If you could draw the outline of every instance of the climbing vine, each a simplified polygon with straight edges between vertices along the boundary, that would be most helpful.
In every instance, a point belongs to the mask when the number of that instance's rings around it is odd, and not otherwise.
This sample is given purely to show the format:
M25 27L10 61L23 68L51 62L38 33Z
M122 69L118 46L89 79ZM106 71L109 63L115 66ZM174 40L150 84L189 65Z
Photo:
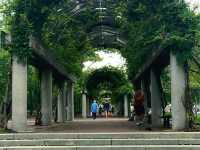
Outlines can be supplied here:
M196 43L196 35L199 31L199 16L194 13L184 1L173 0L171 1L157 0L155 1L129 1L127 7L127 11L126 16L128 20L123 27L124 31L128 32L128 43L126 48L122 52L125 58L127 58L128 64L129 76L133 77L137 71L155 50L162 49L175 52L176 53L180 63L182 63L189 59L192 53L191 52Z
M17 56L22 62L27 61L27 60L31 55L31 49L29 47L29 38L31 30L31 26L28 22L26 16L20 15L19 16L15 18L16 19L12 21L13 25L11 29L12 36L12 40L13 44L11 46L11 52L12 54ZM25 30L20 30L23 28Z
M80 12L76 12L76 5L73 1L67 0L64 1L60 0L51 1L51 0L40 1L36 0L13 0L9 8L11 19L11 30L13 39L12 52L20 58L22 59L31 56L31 51L28 47L28 38L31 33L41 39L46 46L54 53L56 57L66 68L69 72L73 72L78 75L81 71L82 65L84 61L96 58L94 45L102 40L94 42L93 44L89 33L92 27L99 24L99 16L104 16L105 14L93 11L95 11L92 0L84 3L84 8L80 5ZM199 31L199 16L194 13L185 2L184 0L173 0L169 1L163 0L136 0L128 1L118 0L113 5L112 0L108 0L106 1L108 9L106 10L115 21L113 27L118 28L120 35L124 37L127 41L123 48L119 48L119 50L126 59L129 73L129 78L133 78L137 72L137 71L156 49L161 49L173 51L179 55L177 55L180 62L184 62L189 59L192 53L191 52L197 42L196 36Z
M119 98L124 95L127 94L127 95L132 93L132 87L128 81L127 78L126 73L116 68L110 67L102 67L104 68L97 69L88 74L86 77L84 85L88 92L88 95L93 98L95 98L94 97L98 99L98 96L102 95L102 93L111 93L112 98L117 101L117 100L121 100Z
M85 28L80 23L84 24L84 20L79 18L75 19L75 18L70 17L70 14L63 11L60 12L59 10L68 10L69 8L67 4L71 1L66 1L64 2L59 0L53 1L48 0L46 1L24 0L26 1L18 0L13 0L7 8L6 14L10 21L9 23L12 39L11 53L19 58L22 62L28 60L32 56L31 52L31 48L29 48L29 39L30 35L37 37L43 44L46 47L52 52L57 60L65 67L68 72L72 72L73 74L80 75L82 69L82 65L85 60L93 60L97 58L96 54L95 54L86 34ZM88 14L82 14L83 16Z

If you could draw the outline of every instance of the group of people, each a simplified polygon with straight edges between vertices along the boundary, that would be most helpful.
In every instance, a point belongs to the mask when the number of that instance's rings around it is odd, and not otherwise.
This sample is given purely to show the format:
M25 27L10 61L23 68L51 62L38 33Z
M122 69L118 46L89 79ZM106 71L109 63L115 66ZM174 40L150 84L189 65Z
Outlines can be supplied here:
M110 110L113 108L109 103L107 100L105 103L98 105L96 101L97 100L94 100L91 106L91 111L92 117L95 121L98 111L99 113L99 115L102 116L102 114L105 114L105 117L108 118L109 113L110 115Z

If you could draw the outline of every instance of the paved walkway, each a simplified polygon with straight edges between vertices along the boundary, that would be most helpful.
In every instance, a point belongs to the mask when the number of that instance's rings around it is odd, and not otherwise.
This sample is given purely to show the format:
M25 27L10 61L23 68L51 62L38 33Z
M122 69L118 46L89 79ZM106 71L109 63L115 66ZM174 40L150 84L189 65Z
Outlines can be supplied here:
M55 133L110 133L129 132L143 132L141 131L149 132L149 131L144 129L144 127L139 127L134 124L136 123L132 121L128 121L128 118L107 118L109 119L101 118L97 118L95 121L89 118L87 119L76 119L72 122L58 123L52 123L52 125L48 126L36 126L34 125L35 123L34 119L28 120L28 127L27 132L44 133L50 133L48 132ZM161 129L157 129L152 131L161 131L168 132L172 130ZM11 121L9 121L8 126L8 128L11 128Z
M107 119L103 119L101 118L99 119L94 120L90 119L84 119L74 120L73 122L59 123L55 123L50 126L31 126L31 129L29 125L29 128L34 132L54 132L73 133L84 133L103 132L125 132L136 131L135 127L133 122L129 122L128 119L117 118L113 119L114 118Z
M129 122L127 118L111 118L107 119L101 118L99 118L95 120L89 119L77 119L72 122L60 123L55 123L50 126L35 126L34 127L33 122L29 122L29 131L40 133L50 132L63 133L108 133L125 132L129 132L146 131L144 128L140 127L136 127L135 123L130 121Z

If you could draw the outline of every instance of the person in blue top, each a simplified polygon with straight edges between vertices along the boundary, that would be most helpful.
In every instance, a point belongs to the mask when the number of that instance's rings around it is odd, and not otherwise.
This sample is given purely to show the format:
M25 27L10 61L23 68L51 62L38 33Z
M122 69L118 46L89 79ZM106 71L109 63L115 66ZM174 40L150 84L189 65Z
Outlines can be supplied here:
M98 107L97 102L96 104L96 100L94 100L91 106L92 117L94 121L96 119L96 115Z

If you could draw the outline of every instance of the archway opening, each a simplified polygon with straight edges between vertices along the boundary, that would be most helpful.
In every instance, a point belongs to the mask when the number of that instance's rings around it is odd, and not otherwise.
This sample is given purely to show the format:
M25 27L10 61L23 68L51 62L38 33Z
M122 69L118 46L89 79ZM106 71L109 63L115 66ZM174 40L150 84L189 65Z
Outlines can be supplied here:
M128 81L126 73L123 71L113 67L102 67L104 68L97 69L93 71L86 77L85 84L85 88L87 92L89 103L88 105L90 106L93 100L98 100L96 101L100 104L98 105L103 105L106 101L110 103L114 109L110 108L110 110L114 116L121 116L125 115L124 111L124 98L125 96L129 96L129 100L128 104L131 100L132 90L132 86L130 82ZM127 107L126 109L128 109L128 105Z

